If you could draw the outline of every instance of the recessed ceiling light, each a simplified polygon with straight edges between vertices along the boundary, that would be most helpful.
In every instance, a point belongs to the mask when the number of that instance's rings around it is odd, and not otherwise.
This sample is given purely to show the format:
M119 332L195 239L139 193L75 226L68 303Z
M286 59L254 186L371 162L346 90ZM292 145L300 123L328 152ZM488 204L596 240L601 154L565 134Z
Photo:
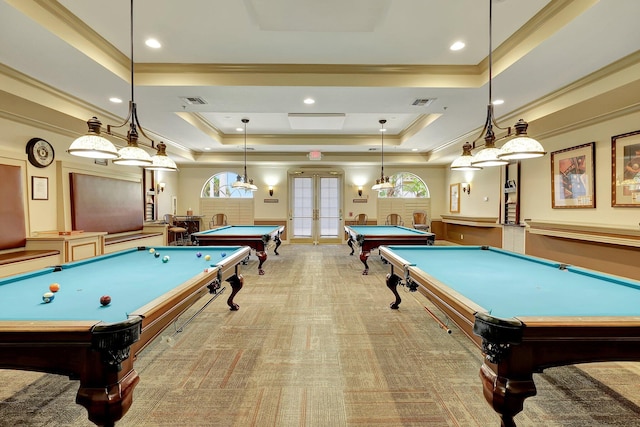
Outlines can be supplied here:
M162 47L161 43L156 39L152 38L150 38L145 41L145 43L146 45L151 48L157 49Z
M418 151L418 148L412 148L411 151L416 152L414 151Z
M386 128L382 128L378 130L381 132L385 132L388 130Z
M500 99L497 99L491 102L493 103L491 104L496 105L500 105L504 104L504 100Z
M204 147L204 150L207 151L208 151L212 149L209 147Z
M245 130L242 128L236 128L236 131L238 132L242 132Z
M455 51L457 51L462 49L465 47L465 43L461 41L456 41L450 46L450 50Z
M312 98L305 98L303 102L308 105L314 104L315 102L316 101Z
M121 103L123 102L122 99L116 97L113 97L109 98L109 101L113 103Z

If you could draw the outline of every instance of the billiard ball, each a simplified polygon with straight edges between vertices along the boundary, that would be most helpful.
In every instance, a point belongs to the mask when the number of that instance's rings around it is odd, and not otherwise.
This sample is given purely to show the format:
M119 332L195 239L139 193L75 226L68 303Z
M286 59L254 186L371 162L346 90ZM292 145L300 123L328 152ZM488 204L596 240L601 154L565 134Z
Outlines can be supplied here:
M150 248L149 251L150 254L154 254L155 250L154 248Z
M42 299L44 302L45 303L49 303L53 301L55 297L54 293L52 292L47 292L43 294Z
M170 259L170 257L169 256L165 256L162 258L162 262L165 263L167 263Z
M212 258L211 257L210 255L205 255L205 260L208 261Z
M53 283L49 285L49 290L54 293L59 291L60 289L60 285L57 283Z
M154 255L155 258L159 258L160 257L160 253L159 252L155 252Z
M201 252L197 252L196 255L196 257L200 258L202 256Z
M110 304L111 302L111 297L107 295L104 295L100 297L100 303L102 306L106 306Z
M221 255L222 258L226 257L226 253L224 252L222 252Z

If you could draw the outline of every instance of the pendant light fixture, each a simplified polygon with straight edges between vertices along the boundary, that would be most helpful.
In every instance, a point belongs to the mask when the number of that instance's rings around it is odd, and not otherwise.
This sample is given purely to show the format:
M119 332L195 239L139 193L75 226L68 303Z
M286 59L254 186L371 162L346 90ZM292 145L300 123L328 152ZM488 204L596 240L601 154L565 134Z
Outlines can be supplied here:
M381 131L381 175L380 179L377 179L375 184L372 186L372 190L378 191L391 189L394 186L389 182L389 177L384 175L384 132L387 130L383 127L387 120L383 119L380 119L379 122L381 126L380 133Z
M471 152L472 146L468 141L463 146L463 154L459 157L451 164L450 169L454 170L467 171L481 170L482 168L478 166L473 166L472 163L475 159Z
M137 115L137 107L134 96L134 32L133 9L133 0L130 0L130 69L131 91L131 99L129 105L129 110L128 115L123 124L113 127L118 128L122 127L129 122L129 130L127 134L128 145L118 151L118 158L113 160L113 163L121 165L138 166L152 166L151 156L143 149L138 146L138 128L143 136L152 142L153 146L153 140L147 136L139 122ZM107 133L111 133L111 126L108 126Z
M542 146L535 140L526 136L527 123L521 119L515 125L516 133L514 138L507 142L501 149L495 146L496 139L493 127L507 131L506 137L511 137L511 129L505 129L498 126L495 120L492 99L492 14L493 0L488 0L489 4L489 45L488 68L489 78L488 82L489 98L486 121L480 134L471 144L467 143L463 147L463 155L451 164L451 169L460 170L471 170L469 169L460 169L458 165L466 163L468 159L459 160L464 157L471 157L470 163L471 167L483 167L500 166L508 164L510 160L538 157L546 154ZM485 140L484 147L475 156L471 155L471 149L475 148L475 143L482 138ZM472 145L467 154L465 148L467 144Z
M75 156L92 158L97 159L114 159L118 157L118 153L116 148L113 143L101 136L100 131L101 127L101 123L97 117L93 117L87 121L88 129L88 133L74 140L68 150L69 153Z
M167 156L166 151L166 144L160 142L157 146L157 153L151 157L152 162L152 166L147 166L144 168L148 170L161 171L168 171L172 172L178 170L176 163L172 159Z
M236 181L232 184L232 188L242 188L248 191L257 191L257 186L253 184L253 180L248 178L246 164L247 166L246 156L247 152L247 148L246 144L247 140L247 124L250 120L246 118L242 118L242 122L244 125L244 176L238 175Z

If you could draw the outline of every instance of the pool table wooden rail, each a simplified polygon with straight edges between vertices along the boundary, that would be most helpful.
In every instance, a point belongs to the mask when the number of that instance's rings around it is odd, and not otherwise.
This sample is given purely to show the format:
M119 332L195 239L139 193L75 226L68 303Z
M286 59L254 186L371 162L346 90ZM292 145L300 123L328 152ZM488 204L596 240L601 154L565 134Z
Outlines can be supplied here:
M640 361L640 316L610 317L566 317L562 316L542 317L532 316L504 319L491 316L486 309L480 306L395 254L385 247L380 247L381 256L390 264L391 270L386 279L386 284L396 298L389 307L398 310L401 300L396 287L403 284L411 291L417 291L425 296L473 342L480 348L483 354L483 363L480 369L484 397L501 418L501 426L506 427L516 426L513 417L522 410L525 399L537 393L533 377L533 373L541 373L545 368L583 363L613 361Z
M124 322L104 323L98 320L76 321L0 321L0 368L36 371L65 375L81 382L75 401L87 409L89 419L97 425L112 426L127 412L132 403L134 389L140 378L132 366L138 354L190 307L207 293L219 292L223 280L228 281L234 289L227 302L231 310L237 310L238 306L233 301L233 296L242 288L243 280L239 271L241 263L250 253L250 247L244 247L231 254L215 268L202 272L163 295L137 309Z

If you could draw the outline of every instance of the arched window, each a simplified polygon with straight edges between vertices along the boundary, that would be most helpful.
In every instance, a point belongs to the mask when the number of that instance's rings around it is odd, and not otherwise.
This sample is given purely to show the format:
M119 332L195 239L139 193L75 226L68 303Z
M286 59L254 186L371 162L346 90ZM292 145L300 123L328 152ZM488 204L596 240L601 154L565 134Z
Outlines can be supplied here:
M221 172L214 175L206 181L201 191L201 198L253 198L253 192L240 188L233 188L232 185L237 179L237 173L226 171L228 172Z
M393 188L386 190L378 191L378 197L383 198L429 198L430 196L429 190L425 182L418 176L409 172L400 172L389 177L393 187Z

